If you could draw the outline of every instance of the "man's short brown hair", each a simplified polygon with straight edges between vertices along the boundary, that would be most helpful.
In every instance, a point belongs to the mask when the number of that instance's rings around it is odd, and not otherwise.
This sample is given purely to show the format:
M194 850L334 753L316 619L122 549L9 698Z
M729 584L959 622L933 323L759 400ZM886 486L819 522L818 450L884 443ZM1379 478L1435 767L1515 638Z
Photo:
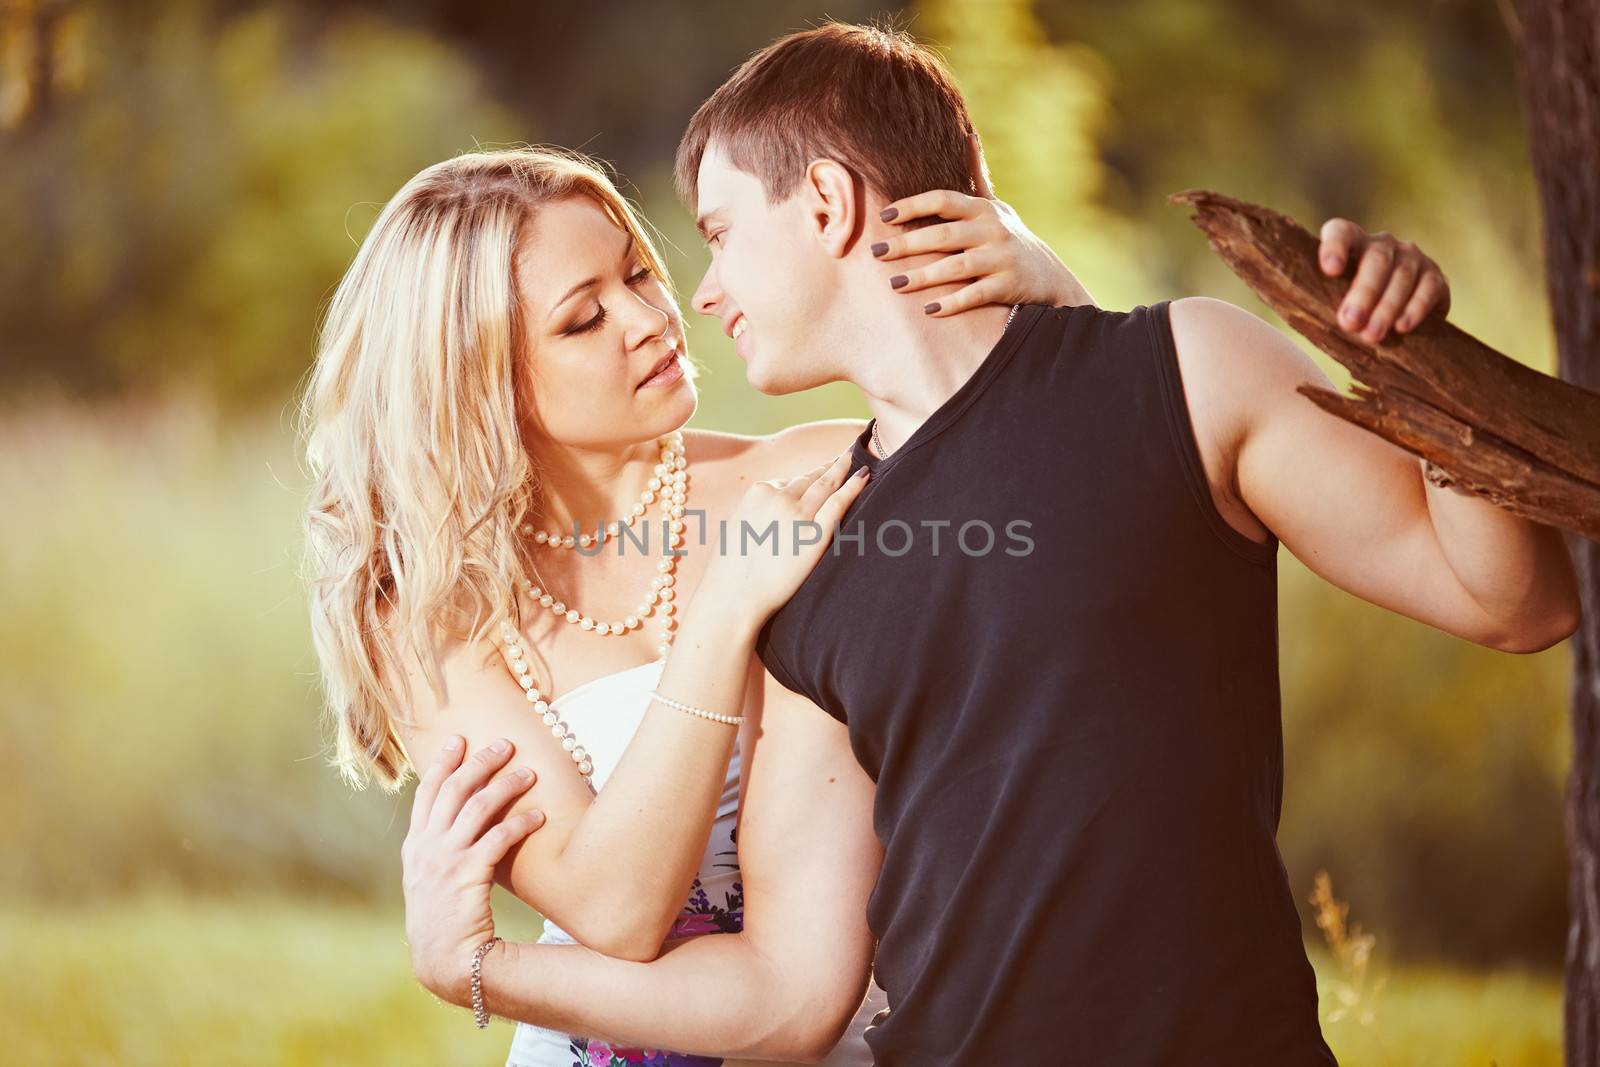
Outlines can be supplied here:
M762 181L769 204L783 201L795 190L810 162L819 157L831 158L860 174L867 184L891 201L937 187L974 194L966 141L973 128L962 95L940 56L904 31L888 26L862 26L830 21L813 29L783 36L750 57L695 113L678 147L675 169L676 190L692 212L696 209L699 166L708 144L714 139L733 164Z

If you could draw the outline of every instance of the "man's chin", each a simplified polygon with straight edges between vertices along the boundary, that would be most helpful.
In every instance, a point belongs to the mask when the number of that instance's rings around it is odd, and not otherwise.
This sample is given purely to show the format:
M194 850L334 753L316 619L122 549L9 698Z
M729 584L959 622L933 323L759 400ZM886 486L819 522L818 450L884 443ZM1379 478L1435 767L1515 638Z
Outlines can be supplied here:
M763 361L757 360L746 364L746 378L750 386L760 393L771 396L781 396L800 391L805 388L804 384L794 381L774 372Z

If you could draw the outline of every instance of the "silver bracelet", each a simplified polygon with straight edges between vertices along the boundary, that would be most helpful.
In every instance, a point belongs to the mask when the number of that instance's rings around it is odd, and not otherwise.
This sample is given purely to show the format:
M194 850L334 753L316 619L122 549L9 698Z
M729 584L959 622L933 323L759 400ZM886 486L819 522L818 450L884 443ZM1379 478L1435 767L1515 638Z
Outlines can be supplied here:
M725 715L704 710L697 707L679 702L663 696L658 692L652 691L650 696L664 704L694 716L725 724L739 726L746 721L744 716Z
M481 967L483 958L495 945L504 942L501 937L495 936L479 946L474 953L470 970L470 984L471 1004L477 1029L486 1029L489 1024L489 1016L485 1008L482 993Z

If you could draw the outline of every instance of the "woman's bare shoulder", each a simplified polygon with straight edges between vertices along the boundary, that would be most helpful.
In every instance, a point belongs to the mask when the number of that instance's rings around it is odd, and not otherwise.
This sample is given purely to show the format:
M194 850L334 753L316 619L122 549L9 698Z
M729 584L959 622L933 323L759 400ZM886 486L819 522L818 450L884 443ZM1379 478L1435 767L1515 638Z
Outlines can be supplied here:
M392 663L379 656L374 665L380 683L393 694L406 716L400 726L412 730L431 727L457 694L460 686L477 687L484 678L495 674L497 649L488 634L474 638L458 609L443 611L423 635L402 632L391 612L380 609L379 631L393 657Z

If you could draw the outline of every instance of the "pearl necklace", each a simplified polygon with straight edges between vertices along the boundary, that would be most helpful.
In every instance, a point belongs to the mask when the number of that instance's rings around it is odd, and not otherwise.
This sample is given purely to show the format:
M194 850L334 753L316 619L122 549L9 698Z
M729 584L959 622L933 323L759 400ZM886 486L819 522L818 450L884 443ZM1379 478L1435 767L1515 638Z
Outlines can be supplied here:
M579 745L569 726L560 720L559 714L534 685L531 670L520 643L520 634L507 619L502 619L500 624L504 661L522 688L526 699L574 761L581 776L592 787L593 764L586 749Z
M662 438L662 459L640 503L648 506L659 492L668 516L667 554L660 560L648 594L633 614L618 622L599 622L554 598L553 594L524 579L524 593L535 603L587 631L603 636L620 635L642 627L644 619L659 613L662 632L657 648L659 662L667 659L677 626L674 585L677 563L681 557L672 551L683 545L688 481L687 464L681 432ZM536 686L522 645L520 632L506 619L500 621L503 659L534 710L572 758L581 776L592 787L593 765L585 748L579 744L570 726L562 721L552 702ZM558 539L542 532L543 543L563 547L572 547L573 538ZM631 526L644 512L644 508L637 504L627 524Z
M524 535L531 535L535 543L558 548L590 547L597 543L603 544L610 538L619 536L624 525L632 527L645 514L658 495L667 498L673 493L675 484L683 479L676 477L686 471L687 461L683 455L681 433L676 432L657 439L661 459L654 467L645 489L624 519L600 525L595 534L564 535L559 531L534 530L531 524L521 525L520 532ZM674 517L681 518L681 510ZM681 508L681 502L672 506Z
M871 425L871 434L873 443L877 450L879 458L887 458L888 454L882 443L878 433L878 420L874 418ZM1021 305L1013 305L1002 329L1002 337L1009 328Z

